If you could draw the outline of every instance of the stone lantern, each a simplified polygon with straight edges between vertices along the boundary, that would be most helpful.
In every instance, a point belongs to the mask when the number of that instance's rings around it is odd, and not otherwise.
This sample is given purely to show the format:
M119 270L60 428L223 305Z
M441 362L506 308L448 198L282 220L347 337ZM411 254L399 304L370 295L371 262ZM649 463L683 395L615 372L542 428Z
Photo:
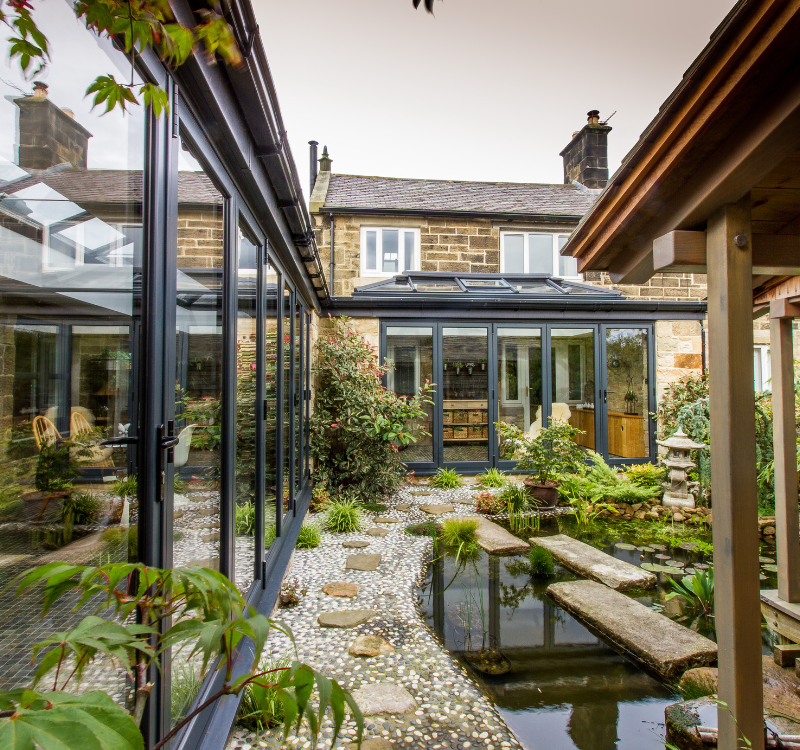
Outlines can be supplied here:
M705 444L694 443L680 428L672 437L664 441L657 441L659 445L668 449L668 455L662 462L670 469L669 482L664 484L665 492L662 501L663 506L695 508L695 497L688 492L687 471L697 465L690 460L689 451L705 448Z

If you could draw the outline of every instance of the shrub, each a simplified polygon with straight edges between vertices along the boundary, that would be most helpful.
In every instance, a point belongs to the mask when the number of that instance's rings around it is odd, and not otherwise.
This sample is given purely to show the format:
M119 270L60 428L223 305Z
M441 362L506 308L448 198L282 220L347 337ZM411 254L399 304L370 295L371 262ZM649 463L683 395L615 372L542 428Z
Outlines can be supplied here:
M475 506L477 511L489 515L495 515L505 510L506 504L499 495L488 492L483 492L475 495Z
M544 578L553 576L555 572L555 565L552 553L548 550L539 546L532 546L528 553L528 558L530 566L531 576Z
M478 523L475 519L455 518L449 518L443 522L439 535L442 542L446 547L457 547L461 545L467 545L474 544L477 539L477 533Z
M430 484L434 487L441 489L452 489L461 487L463 484L463 480L454 469L448 469L440 468L432 478Z
M63 498L60 509L60 518L62 522L80 525L87 525L95 522L98 520L102 510L102 501L89 492L73 492L68 497Z
M67 441L60 441L42 445L38 456L35 473L35 485L37 490L44 492L54 492L71 489L80 464L76 457L90 455L89 450ZM74 452L70 448L75 448Z
M352 489L361 500L392 495L406 475L399 451L427 432L419 428L427 418L424 406L432 403L429 397L432 387L427 381L411 399L383 388L382 379L392 364L380 365L373 347L355 332L350 318L332 318L333 332L319 338L317 343L318 379L314 413L311 420L311 455L316 461L315 479L327 482L330 491L337 487Z
M284 717L284 710L277 689L269 686L271 675L267 675L263 682L253 682L246 688L239 711L238 724L247 729L254 732L260 732L282 724ZM291 653L286 653L282 657L263 660L260 665L260 672L288 667L291 663Z
M237 503L235 509L235 532L237 536L253 536L255 533L255 508L254 504L247 502L242 503Z
M496 488L504 487L508 480L504 472L501 471L494 467L485 470L483 474L479 475L479 478L484 486Z
M281 586L279 594L280 603L282 607L287 608L295 607L299 604L301 597L306 595L307 589L305 585L300 583L295 577L295 579L284 581Z
M135 475L130 475L118 480L112 485L112 492L120 498L122 499L131 498L136 498L138 489L137 479Z
M265 548L269 548L274 542L276 538L276 525L267 525L265 529L265 541L264 539Z
M316 484L312 492L312 495L309 506L309 510L314 513L320 512L326 509L329 505L331 501L331 497L327 487L327 483L323 481Z
M620 477L604 460L598 453L590 452L592 462L591 466L585 466L580 474L573 474L562 477L559 487L560 494L575 506L577 501L587 501L594 504L603 501L634 504L648 501L659 495L662 489L637 485L625 478Z
M360 531L363 527L363 515L360 506L355 502L351 500L343 500L332 503L329 507L325 515L323 522L323 526L326 530L339 533L346 533Z
M174 724L178 722L185 716L199 692L203 680L198 666L191 662L183 663L173 659L172 664L172 674L170 700L171 704L171 719Z
M576 436L583 433L565 421L550 418L549 426L541 429L540 433L534 438L521 431L518 426L502 422L496 423L497 431L510 445L519 470L532 474L536 482L542 485L556 481L559 475L577 473L585 463L585 452L575 441Z
M425 536L436 538L438 531L436 525L432 520L428 520L428 521L410 526L406 527L405 533L412 536L416 536L420 537Z
M298 549L309 549L318 547L321 542L320 526L315 523L305 523L301 526L295 546Z
M527 506L528 498L524 486L510 483L500 492L499 499L510 512L518 512Z
M371 512L380 513L385 512L388 508L388 506L384 504L375 502L362 502L361 507L365 510Z
M627 479L634 485L648 489L651 489L660 494L663 489L662 484L666 479L666 468L648 463L628 466L625 473Z

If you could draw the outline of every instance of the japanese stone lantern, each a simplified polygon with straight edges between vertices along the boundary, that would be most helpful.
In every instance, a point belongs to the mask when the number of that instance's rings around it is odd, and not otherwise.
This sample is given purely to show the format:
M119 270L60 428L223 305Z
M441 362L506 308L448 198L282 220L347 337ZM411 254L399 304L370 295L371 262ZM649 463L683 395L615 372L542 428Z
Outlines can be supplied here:
M705 448L705 444L694 443L680 428L672 437L664 441L657 441L659 445L667 448L669 452L663 463L670 469L669 482L664 484L665 492L662 501L663 506L695 508L695 498L688 490L687 471L697 465L690 460L689 451Z

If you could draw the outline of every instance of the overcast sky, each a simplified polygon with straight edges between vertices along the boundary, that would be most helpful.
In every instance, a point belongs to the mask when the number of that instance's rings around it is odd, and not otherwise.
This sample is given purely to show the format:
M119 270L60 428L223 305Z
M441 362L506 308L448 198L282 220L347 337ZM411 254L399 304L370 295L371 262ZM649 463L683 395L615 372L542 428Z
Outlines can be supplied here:
M412 7L411 0L253 0L288 134L305 190L308 180L308 141L314 139L329 147L335 173L469 180L559 183L564 180L560 152L586 120L586 111L599 108L602 120L612 114L609 146L610 168L614 171L732 6L731 0L437 0L434 17Z

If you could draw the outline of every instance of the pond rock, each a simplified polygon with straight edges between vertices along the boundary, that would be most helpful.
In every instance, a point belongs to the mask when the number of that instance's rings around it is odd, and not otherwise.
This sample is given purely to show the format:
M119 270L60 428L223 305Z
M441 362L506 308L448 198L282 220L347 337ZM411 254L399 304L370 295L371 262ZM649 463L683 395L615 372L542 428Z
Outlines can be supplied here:
M402 686L392 683L369 683L351 693L353 698L363 714L367 716L379 714L403 714L417 708L417 703L411 694Z
M505 674L511 671L511 664L507 658L499 651L486 649L479 652L467 651L462 654L464 658L470 665L474 669L484 674L493 675L498 675Z
M703 667L691 669L684 673L679 683L680 690L686 695L691 695L696 698L713 695L717 692L718 680L718 669L714 667Z

